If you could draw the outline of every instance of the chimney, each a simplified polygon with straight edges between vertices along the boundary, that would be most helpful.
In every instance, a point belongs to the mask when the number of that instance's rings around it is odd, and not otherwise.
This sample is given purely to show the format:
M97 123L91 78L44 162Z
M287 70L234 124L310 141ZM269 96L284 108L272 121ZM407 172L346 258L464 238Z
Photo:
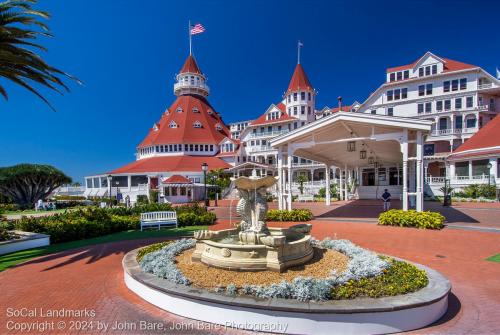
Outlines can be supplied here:
M339 112L342 111L342 96L339 96L338 99L338 104Z

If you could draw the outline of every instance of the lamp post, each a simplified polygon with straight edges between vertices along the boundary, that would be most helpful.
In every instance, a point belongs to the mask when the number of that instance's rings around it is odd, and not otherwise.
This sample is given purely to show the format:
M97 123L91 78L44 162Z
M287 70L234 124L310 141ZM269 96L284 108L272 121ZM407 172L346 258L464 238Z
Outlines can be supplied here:
M204 163L201 165L204 176L204 198L205 206L207 209L209 205L209 201L207 191L207 178L208 164L206 163Z
M488 173L488 187L492 186L491 185L491 171L492 165L490 161L487 165ZM489 190L488 191L489 193Z

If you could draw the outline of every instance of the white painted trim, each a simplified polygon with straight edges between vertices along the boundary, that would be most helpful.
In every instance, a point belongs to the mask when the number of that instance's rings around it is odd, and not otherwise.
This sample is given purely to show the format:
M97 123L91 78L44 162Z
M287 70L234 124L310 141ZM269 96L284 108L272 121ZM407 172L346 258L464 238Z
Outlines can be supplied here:
M345 314L319 313L306 313L259 309L228 305L187 298L156 290L136 280L125 271L124 278L126 286L141 298L162 309L181 316L224 326L239 325L245 329L251 329L251 325L270 326L280 326L287 329L274 329L274 332L293 334L354 334L358 335L371 334L382 334L399 332L422 328L440 319L445 313L448 307L448 295L428 305L407 309L393 311Z
M389 116L375 115L362 113L342 112L338 112L336 113L317 120L290 132L286 134L281 135L276 138L270 140L271 147L276 147L285 144L297 138L308 134L312 134L319 129L332 124L343 121L362 122L369 124L384 126L389 126L415 130L421 130L428 133L431 129L432 121Z

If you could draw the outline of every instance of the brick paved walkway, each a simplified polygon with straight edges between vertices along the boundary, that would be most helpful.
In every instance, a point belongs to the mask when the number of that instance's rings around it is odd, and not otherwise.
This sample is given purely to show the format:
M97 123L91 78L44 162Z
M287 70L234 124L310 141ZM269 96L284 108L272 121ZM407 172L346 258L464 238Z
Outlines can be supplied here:
M66 324L71 320L90 320L108 322L111 328L113 321L131 322L139 327L138 321L160 322L165 319L167 328L174 323L180 327L189 328L182 331L171 331L167 333L237 333L233 330L197 330L197 323L160 310L129 292L123 283L121 260L126 251L155 241L140 240L119 242L88 247L42 257L0 273L1 298L0 303L0 333L9 333L5 328L8 321L23 322L54 320L50 318L37 317L32 319L7 317L6 312L8 308L79 309L93 309L97 312L95 318L65 318ZM486 257L500 252L500 234L450 229L431 231L379 226L367 223L355 223L318 220L313 222L313 234L318 238L333 236L350 239L362 246L380 252L408 259L431 267L441 272L451 280L453 288L449 313L436 325L413 332L417 334L500 334L500 322L498 311L500 307L500 264L484 261ZM164 334L165 332L135 330L115 331L111 333L136 334L148 333L155 334ZM227 221L218 224L213 228L221 228L229 225ZM65 329L61 334L76 333ZM95 331L81 331L80 333L99 332ZM44 333L57 333L57 330Z

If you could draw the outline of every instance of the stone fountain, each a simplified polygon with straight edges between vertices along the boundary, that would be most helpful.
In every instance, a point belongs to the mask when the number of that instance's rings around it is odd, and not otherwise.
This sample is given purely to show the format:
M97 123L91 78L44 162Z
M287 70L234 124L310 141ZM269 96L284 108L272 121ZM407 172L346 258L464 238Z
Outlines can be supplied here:
M250 271L265 270L282 271L291 266L303 264L313 257L313 249L311 245L310 224L301 224L286 228L273 228L267 227L265 220L268 207L266 197L266 190L277 182L277 178L271 176L263 177L257 177L254 169L251 177L241 177L234 179L235 186L239 192L240 198L237 207L237 213L241 216L241 221L235 228L217 231L204 230L195 232L194 236L197 240L196 248L192 256L192 261L200 261L207 265L230 270Z

